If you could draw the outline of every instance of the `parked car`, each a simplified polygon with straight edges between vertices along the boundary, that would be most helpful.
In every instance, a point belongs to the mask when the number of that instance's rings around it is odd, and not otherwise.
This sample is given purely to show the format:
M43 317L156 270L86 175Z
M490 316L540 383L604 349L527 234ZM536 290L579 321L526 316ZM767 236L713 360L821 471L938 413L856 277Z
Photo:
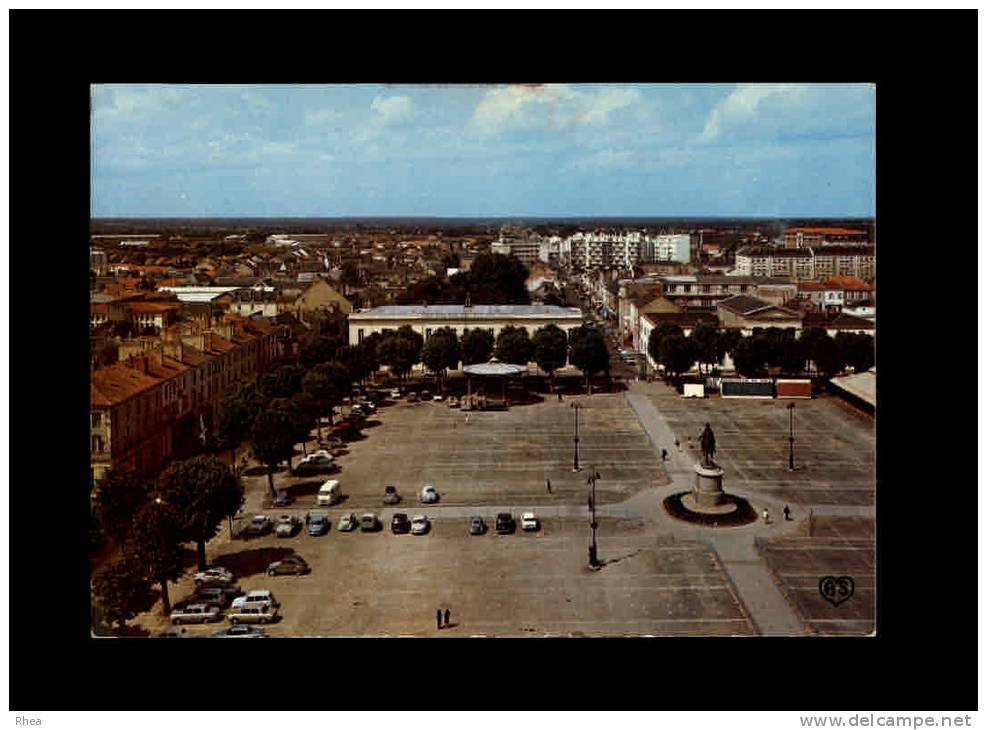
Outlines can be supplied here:
M392 389L389 394L389 398L392 400L400 400L401 396L400 390L396 389Z
M278 518L278 522L275 531L275 535L280 538L285 538L294 536L300 530L301 522L299 518L292 515L282 515Z
M269 576L282 575L302 575L310 572L310 568L306 561L299 555L289 555L281 560L272 562L267 568L267 573Z
M510 513L499 513L496 518L495 527L497 534L508 534L513 533L516 527L515 521Z
M538 520L533 512L527 512L522 514L521 519L521 529L524 531L537 531L539 528L539 524Z
M231 610L238 610L247 605L254 604L269 604L275 607L280 607L280 603L275 598L272 591L265 589L249 591L246 595L236 598L231 605Z
M352 416L365 417L367 414L363 408L360 404L356 404L351 407L350 414Z
M338 501L342 497L340 480L331 479L322 484L317 494L317 502L319 506L329 506Z
M331 473L335 468L334 458L331 453L325 450L320 450L303 458L295 470L295 474L300 475L322 473Z
M227 569L222 567L214 566L195 574L193 578L196 584L231 583L234 581L234 575Z
M330 523L327 516L319 513L310 516L308 528L308 534L311 536L318 536L326 534L330 528Z
M429 504L437 502L439 498L439 496L434 486L430 485L425 485L422 489L420 495L420 501L425 504Z
M211 621L218 621L221 617L221 611L217 606L198 603L174 609L170 615L172 623L176 625L187 623L203 623Z
M273 528L273 522L269 516L265 515L255 515L247 527L246 532L248 536L257 535L264 535L270 532Z
M214 585L200 587L195 593L193 599L193 603L203 603L207 605L214 605L220 608L224 608L234 599L243 593L238 585L232 584Z
M277 507L283 507L290 506L294 500L290 493L286 490L279 490L276 494L273 504Z
M265 629L256 626L241 624L234 624L228 628L211 633L208 638L267 638Z
M418 396L414 393L409 393L406 399L408 403L415 403L419 402L419 400Z
M400 495L396 491L396 486L385 486L385 493L383 499L384 504L390 505L399 503L401 499Z
M440 402L444 400L443 396L439 394L437 394L432 396L432 400L436 402Z
M474 516L470 518L469 533L471 535L482 535L488 530L481 516Z
M448 400L448 408L459 408L460 402L458 398L452 395Z
M422 535L427 533L430 528L430 523L427 516L419 514L413 517L411 523L411 533L414 535Z
M409 532L411 528L411 524L406 513L395 513L392 518L391 523L391 529L393 534L405 534Z
M357 521L353 513L349 513L341 516L337 529L342 532L346 532L354 530L357 525Z
M232 609L228 616L230 622L234 624L245 623L268 623L277 619L278 615L278 607L272 604L266 603L260 603L256 604L246 604L236 609Z
M362 515L360 521L360 527L362 532L367 532L379 530L381 526L378 515L373 512L367 512Z

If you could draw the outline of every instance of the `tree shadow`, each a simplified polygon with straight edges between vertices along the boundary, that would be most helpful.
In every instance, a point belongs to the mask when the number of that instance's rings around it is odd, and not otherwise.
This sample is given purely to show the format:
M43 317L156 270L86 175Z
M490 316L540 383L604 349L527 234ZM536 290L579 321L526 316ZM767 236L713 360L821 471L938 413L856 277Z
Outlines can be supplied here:
M241 475L250 477L267 476L267 467L263 465L249 467L241 472ZM273 470L275 474L285 471L285 467L280 465Z
M283 559L287 556L295 553L294 548L280 547L263 547L243 550L235 553L229 553L216 557L213 563L218 566L226 568L237 578L258 574L265 573L268 565L272 562Z
M372 428L377 427L381 425L381 421L374 419L370 420L364 421L363 428Z

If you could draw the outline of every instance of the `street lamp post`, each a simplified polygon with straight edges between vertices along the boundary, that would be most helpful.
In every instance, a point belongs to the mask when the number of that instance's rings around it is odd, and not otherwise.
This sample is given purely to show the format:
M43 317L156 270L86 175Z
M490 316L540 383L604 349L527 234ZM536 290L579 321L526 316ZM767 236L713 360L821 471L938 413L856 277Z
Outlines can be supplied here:
M575 420L574 443L574 458L572 471L576 472L580 471L578 453L579 434L578 430L579 422L579 418L578 413L581 406L578 402L571 403L571 408L574 409Z
M789 471L795 471L794 460L794 425L795 403L789 403L788 408L790 415L790 431L789 442L790 446L789 457Z
M596 482L600 475L593 466L587 483L591 485L591 491L589 496L589 500L591 536L591 543L589 547L589 561L590 567L597 567L599 564L597 556L597 529L598 525L595 512L596 500L595 490L596 486Z

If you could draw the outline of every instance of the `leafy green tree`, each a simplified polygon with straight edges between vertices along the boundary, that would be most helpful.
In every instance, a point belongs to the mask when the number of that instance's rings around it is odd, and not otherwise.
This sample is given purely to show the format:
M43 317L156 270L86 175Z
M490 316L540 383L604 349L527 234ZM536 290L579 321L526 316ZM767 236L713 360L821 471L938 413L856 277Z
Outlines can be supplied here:
M420 334L414 331L410 325L404 325L396 330L395 334L411 343L414 348L414 363L420 362L422 350L424 346L424 337Z
M722 359L720 347L720 334L717 328L704 323L699 323L693 330L689 338L696 360L699 364L701 369L704 364L708 366L718 364Z
M251 420L249 416L247 404L241 393L232 393L225 396L213 411L213 425L212 432L217 450L229 450L231 467L236 465L235 456L236 448L248 437Z
M827 336L823 339L819 339L814 342L812 353L812 358L820 374L827 379L844 369L846 362L844 354L834 338Z
M460 340L460 346L463 364L468 365L487 362L493 353L494 341L493 333L486 329L473 328L464 330Z
M436 330L425 343L422 352L422 360L425 366L439 377L440 383L440 391L444 391L444 378L447 370L458 366L460 355L459 342L455 330L449 327L444 327Z
M533 351L534 360L543 371L549 373L551 387L554 391L554 372L566 364L568 352L568 338L564 330L553 324L549 324L537 330L531 339Z
M308 337L300 343L299 361L306 368L331 361L343 345L339 338L332 335L320 335L316 334Z
M467 283L473 301L500 304L526 304L530 302L530 295L525 284L529 273L523 263L515 257L492 253L482 253L475 258L468 273L469 277Z
M179 519L184 539L197 543L197 558L199 570L204 570L206 566L205 545L217 532L224 519L235 514L243 504L244 490L240 479L231 472L229 468L213 456L203 455L186 460L173 462L159 475L157 491L160 497L174 509Z
M281 462L290 460L294 452L294 446L297 441L299 419L298 406L285 399L275 399L261 412L253 423L250 434L255 457L267 466L269 487L272 494L276 494L273 479L274 470Z
M333 408L340 403L350 393L351 376L349 371L341 362L336 361L328 363L317 365L307 373L302 382L303 390L313 398L316 409L316 417L320 423L322 414L328 412L331 425ZM318 430L321 439L321 423Z
M126 542L124 546L124 554L132 557L143 576L161 586L164 615L170 614L171 608L167 583L176 581L183 571L182 552L181 544L183 540L181 521L173 508L163 501L151 500L136 514Z
M720 331L717 345L718 349L718 362L722 361L726 354L733 353L743 338L741 331L735 328L725 328Z
M290 365L283 365L275 370L262 376L259 382L259 388L261 393L266 400L271 400L277 398L290 398L301 391L301 382L306 370L300 366Z
M99 571L93 578L93 584L96 600L102 611L103 618L110 624L116 623L120 629L124 628L127 621L138 615L140 605L148 601L151 593L149 580L143 575L141 567L131 558L125 557Z
M744 337L736 347L732 355L736 371L744 377L756 377L766 375L769 357L771 356L771 346L767 338L760 334L753 334L748 337Z
M804 370L806 359L806 348L804 343L795 337L788 337L778 342L777 345L778 350L775 354L775 360L777 364L781 369L782 373L792 375L798 375Z
M836 341L843 355L847 365L851 367L858 373L868 371L875 363L874 344L874 337L868 334L841 332L836 335Z
M534 347L526 328L508 325L501 330L497 337L495 355L501 362L525 365L533 359Z
M696 360L693 344L690 339L682 335L667 335L660 340L658 363L664 366L666 373L673 377L688 371Z
M569 338L570 344L569 361L585 375L588 394L592 394L591 378L594 373L602 371L609 373L610 358L603 336L596 330L585 327L581 327L570 330Z
M661 344L666 337L673 336L683 336L683 329L677 325L669 323L662 323L653 329L648 339L647 350L649 355L655 363L660 363L661 355Z
M377 346L377 355L380 361L388 366L393 374L402 379L409 373L414 364L418 362L418 357L413 342L406 338L391 334L382 339Z
M814 367L819 368L815 361L817 350L821 347L828 347L818 343L831 339L825 330L819 327L809 327L801 330L797 340L803 344L805 353L808 358L813 361Z
M97 484L93 504L93 514L99 529L103 536L118 544L123 542L135 516L148 499L150 490L147 482L133 471L110 469Z

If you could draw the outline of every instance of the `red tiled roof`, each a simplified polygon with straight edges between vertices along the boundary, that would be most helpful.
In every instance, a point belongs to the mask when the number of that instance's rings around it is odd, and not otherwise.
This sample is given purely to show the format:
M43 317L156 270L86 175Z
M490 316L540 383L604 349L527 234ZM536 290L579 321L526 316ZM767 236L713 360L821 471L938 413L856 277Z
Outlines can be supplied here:
M169 311L176 311L180 309L180 305L176 302L171 303L159 302L151 302L140 301L136 302L130 302L125 305L128 310L139 313L161 313Z
M817 228L809 227L794 227L786 230L786 233L802 233L840 235L866 235L866 231L853 229L822 227Z
M117 362L94 371L91 378L91 405L107 407L121 402L133 396L156 386L160 383L159 379L127 366L123 363Z

